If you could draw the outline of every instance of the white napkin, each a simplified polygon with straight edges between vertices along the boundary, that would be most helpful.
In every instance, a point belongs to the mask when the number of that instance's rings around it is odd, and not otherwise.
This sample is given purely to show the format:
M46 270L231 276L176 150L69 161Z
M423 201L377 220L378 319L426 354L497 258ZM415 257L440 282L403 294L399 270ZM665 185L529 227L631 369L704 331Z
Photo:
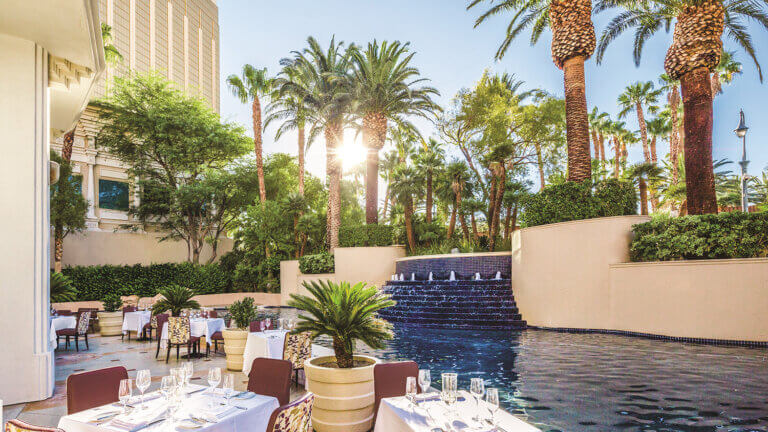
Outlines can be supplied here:
M238 408L234 406L221 405L211 409L206 409L204 413L206 419L213 419L220 420L234 413L238 412Z

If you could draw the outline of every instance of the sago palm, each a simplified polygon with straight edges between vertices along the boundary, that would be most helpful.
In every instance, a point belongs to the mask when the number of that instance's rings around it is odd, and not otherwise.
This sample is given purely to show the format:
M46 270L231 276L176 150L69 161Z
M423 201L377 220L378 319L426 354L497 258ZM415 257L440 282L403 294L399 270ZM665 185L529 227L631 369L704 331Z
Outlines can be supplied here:
M366 224L378 224L378 180L379 152L385 145L389 121L397 122L402 118L415 115L424 117L440 108L431 100L432 96L440 96L435 88L421 85L428 80L421 78L418 68L411 65L415 52L410 52L409 43L393 42L384 41L380 43L375 40L364 49L355 49L352 54L354 66L352 74L354 87L354 94L357 105L357 114L362 120L363 142L367 149L366 168Z
M59 272L53 272L50 276L50 301L51 303L76 301L78 291L72 284L69 278Z
M526 29L531 28L531 44L535 44L548 26L552 32L552 58L557 67L564 71L564 80L566 107L566 117L568 152L568 179L574 181L591 180L591 162L588 113L586 99L584 63L594 53L596 42L595 32L592 20L592 0L470 0L467 9L487 3L490 7L475 20L475 28L487 19L501 14L511 14L505 38L495 55L499 59L503 57L512 41Z
M624 91L618 98L618 104L620 109L619 118L624 118L631 110L635 110L638 121L641 141L643 146L643 151L646 164L652 161L651 152L648 145L648 136L645 119L645 110L647 109L654 113L657 109L657 104L662 91L654 89L653 83L649 81L647 82L637 82L626 87Z
M231 93L236 97L244 104L251 102L252 116L252 123L254 138L254 152L256 157L257 173L259 184L259 194L261 203L266 202L266 190L264 182L263 151L262 128L262 117L261 98L267 96L273 92L273 87L274 79L269 77L266 68L258 69L249 64L243 65L242 78L234 74L228 76L226 80Z
M152 308L152 313L156 315L166 311L170 311L172 316L179 317L183 309L199 309L200 305L197 301L193 300L194 292L188 288L177 285L170 285L159 290L159 294L163 297L154 304Z
M299 318L293 333L310 332L313 339L323 335L331 337L338 368L354 368L354 353L356 341L361 341L373 349L384 349L384 341L392 339L391 325L378 316L379 311L397 304L388 295L381 292L374 286L366 286L365 282L352 285L348 282L335 283L321 280L303 283L310 296L292 294L288 305L299 310Z
M722 36L724 32L742 48L755 62L761 81L762 73L745 20L753 20L768 30L767 6L764 1L737 0L598 0L596 11L619 7L625 10L611 20L601 37L598 49L598 62L601 58L607 46L626 30L634 29L634 61L639 64L646 41L654 34L663 29L668 31L675 20L672 44L667 52L664 65L666 72L672 79L680 80L684 108L686 181L688 212L692 214L717 213L714 172L712 161L713 100L711 76L720 62L723 49Z

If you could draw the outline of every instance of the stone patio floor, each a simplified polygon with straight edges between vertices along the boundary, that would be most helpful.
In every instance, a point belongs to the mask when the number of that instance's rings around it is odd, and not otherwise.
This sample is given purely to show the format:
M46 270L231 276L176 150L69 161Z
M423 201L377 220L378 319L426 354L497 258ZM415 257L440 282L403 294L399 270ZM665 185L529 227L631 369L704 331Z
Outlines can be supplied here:
M69 350L65 350L63 337L59 349L55 351L55 389L52 397L41 401L12 405L3 407L3 422L15 418L37 425L47 427L56 427L60 418L66 414L66 381L69 374L120 365L125 366L131 378L135 378L136 371L142 369L150 369L152 377L152 384L147 393L158 389L161 378L170 374L170 369L179 366L188 360L182 359L176 360L174 348L167 365L165 361L165 353L162 348L159 357L155 360L156 342L129 340L121 341L120 336L112 337L102 337L95 334L89 336L90 349L86 351L82 340L80 352L76 352L72 341ZM219 345L219 352L215 355L212 346L209 358L193 359L194 368L193 383L207 385L207 370L212 367L222 367L222 373L235 373L235 390L245 390L247 385L247 377L241 372L226 371L225 358L222 345ZM294 384L292 388L291 401L305 393L303 387ZM134 388L134 394L139 395L138 389ZM181 348L182 356L187 349ZM205 349L202 345L200 350L204 353Z

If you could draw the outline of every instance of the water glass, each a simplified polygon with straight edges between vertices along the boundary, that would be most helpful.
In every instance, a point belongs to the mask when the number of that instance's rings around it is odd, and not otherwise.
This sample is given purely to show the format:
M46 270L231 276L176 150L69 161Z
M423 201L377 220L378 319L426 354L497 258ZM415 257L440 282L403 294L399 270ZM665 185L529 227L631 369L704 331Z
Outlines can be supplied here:
M218 366L213 368L209 369L208 377L208 381L210 388L211 397L210 402L211 400L211 406L213 406L213 402L215 397L215 390L221 381L221 370Z
M271 320L270 318L266 318L264 321L267 328L270 328L271 324Z
M151 383L151 377L150 370L146 369L137 371L136 382L136 386L141 393L141 409L145 409L144 402L144 393L149 387Z
M471 378L470 387L470 392L475 399L476 404L477 408L477 412L473 418L473 420L480 422L479 410L480 408L480 399L481 401L485 392L484 381L482 378Z
M231 405L230 399L234 392L234 374L225 374L222 386L228 406L232 406Z
M410 401L411 406L415 407L415 399L417 392L417 381L416 377L407 377L406 383L405 396Z
M426 392L429 390L431 383L431 377L430 370L426 369L420 369L418 379L422 392Z
M132 395L132 379L121 379L119 385L119 399L121 403L122 401L123 407L123 414L127 413L127 405Z
M456 402L457 398L457 373L443 373L441 376L442 383L442 387L441 398L444 403L450 407L452 405Z
M499 408L499 397L497 388L488 388L486 391L486 402L489 404L490 420L495 429L496 425L495 415Z
M184 381L186 386L189 386L194 372L194 368L193 363L191 361L184 363L182 367L185 373L184 375L185 381Z

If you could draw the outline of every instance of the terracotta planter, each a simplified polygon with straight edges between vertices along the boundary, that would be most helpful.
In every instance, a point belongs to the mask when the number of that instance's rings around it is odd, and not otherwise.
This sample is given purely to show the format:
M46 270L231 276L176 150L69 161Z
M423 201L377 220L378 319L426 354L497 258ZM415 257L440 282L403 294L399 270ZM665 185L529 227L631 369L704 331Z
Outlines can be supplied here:
M354 356L354 360L361 360L370 363L365 366L348 369L342 369L319 366L320 364L335 360L334 356L313 358L305 362L305 371L308 390L316 395L312 413L312 422L314 429L318 432L366 432L372 428L375 398L373 369L378 359L365 356Z
M249 332L246 330L233 329L233 330L226 329L222 332L224 340L224 350L226 354L226 361L227 369L231 371L242 371L243 361L244 361L243 356Z
M100 336L116 336L122 334L123 316L122 311L108 312L103 312L101 311L96 313L98 317Z

